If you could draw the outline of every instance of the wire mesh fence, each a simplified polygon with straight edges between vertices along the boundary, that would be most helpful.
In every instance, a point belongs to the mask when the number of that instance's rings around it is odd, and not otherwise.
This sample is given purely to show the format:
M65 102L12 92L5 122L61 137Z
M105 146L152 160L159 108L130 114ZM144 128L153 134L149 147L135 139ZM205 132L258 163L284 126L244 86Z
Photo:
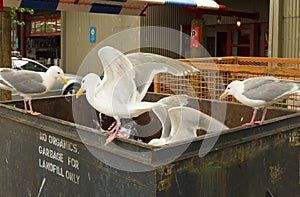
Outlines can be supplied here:
M201 72L183 77L177 77L173 75L163 73L156 76L154 80L154 91L158 93L177 94L185 94L196 97L216 100L223 93L227 85L232 81L237 80L241 80L252 77L271 76L281 79L300 81L300 59L284 58L272 58L250 57L225 57L219 58L205 58L183 59L181 61L186 63L199 69ZM281 107L296 110L300 110L300 94L294 94L287 99L273 104L274 107ZM237 102L233 97L228 96L227 101Z

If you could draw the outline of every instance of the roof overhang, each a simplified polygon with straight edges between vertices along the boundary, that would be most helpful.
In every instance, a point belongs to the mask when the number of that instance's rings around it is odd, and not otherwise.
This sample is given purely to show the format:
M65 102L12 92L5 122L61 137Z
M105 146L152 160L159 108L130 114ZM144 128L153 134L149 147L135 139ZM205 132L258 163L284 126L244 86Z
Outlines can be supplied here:
M185 7L189 7L205 9L212 9L216 10L225 8L225 6L219 4L213 0L4 0L4 7L16 7L36 9L50 10L69 11L78 11L96 13L118 14L125 15L143 15L144 12L149 5L176 5Z

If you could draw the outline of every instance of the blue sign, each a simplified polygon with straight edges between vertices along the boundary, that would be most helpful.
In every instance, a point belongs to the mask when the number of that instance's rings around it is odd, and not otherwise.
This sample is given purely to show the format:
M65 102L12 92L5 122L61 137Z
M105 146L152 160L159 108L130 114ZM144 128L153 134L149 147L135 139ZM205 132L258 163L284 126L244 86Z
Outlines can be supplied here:
M20 49L19 48L19 42L18 37L16 37L15 46L16 50Z
M90 41L91 43L95 43L96 41L96 27L90 27Z

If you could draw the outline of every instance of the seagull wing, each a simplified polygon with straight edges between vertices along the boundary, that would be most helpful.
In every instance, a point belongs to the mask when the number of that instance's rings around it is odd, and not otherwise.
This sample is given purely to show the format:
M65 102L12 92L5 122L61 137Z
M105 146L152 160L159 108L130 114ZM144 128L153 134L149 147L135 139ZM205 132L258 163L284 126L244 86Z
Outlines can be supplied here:
M125 56L131 61L134 66L134 68L136 75L134 79L136 85L137 91L137 100L142 100L150 86L152 82L155 75L159 73L168 73L172 74L176 76L182 76L194 73L199 71L199 70L187 64L171 58L155 54L147 53L132 53Z
M0 71L0 88L6 90L12 91L15 89L7 82L6 81L2 76L2 73L13 72L15 72L15 70L7 68L1 68Z
M196 129L199 128L199 121L200 123L199 115L198 111L194 109L187 107L175 107L170 109L169 109L168 113L171 121L172 127L170 135L170 140L174 142L174 141L185 140L190 139L197 136L196 133Z
M180 76L190 74L196 72L200 71L199 70L187 64L180 61L176 60L175 59L159 55L150 53L145 53L137 52L139 53L135 53L127 54L126 56L132 63L132 64L136 66L141 64L150 62L154 63L158 63L162 66L167 67L169 73L174 74L172 75Z
M244 91L242 94L246 96L248 98L254 100L262 100L266 102L273 102L288 96L294 93L299 90L299 86L297 84L287 81L282 81L273 77L262 77L258 78L253 78L248 80L244 82Z
M98 55L102 63L104 70L104 77L100 85L98 85L96 94L102 91L111 97L113 104L117 105L121 108L123 104L128 104L135 93L135 85L134 81L135 75L135 70L133 70L132 64L124 54L117 50L109 46L107 46L102 48L98 51Z
M158 118L160 121L162 125L162 131L161 138L165 138L169 137L171 129L171 124L168 112L169 109L180 106L187 105L189 97L186 95L173 95L171 96L170 96L160 99L152 110Z
M115 80L119 80L124 74L129 73L127 72L133 69L133 68L132 64L124 54L110 46L107 46L102 48L98 51L98 55L102 63L102 64L104 71L104 77L102 81L103 86L107 83L109 84L115 81Z
M22 70L8 70L0 72L1 76L9 86L14 88L19 94L37 94L44 93L47 89L45 85L43 83L43 78L41 75L45 73L41 73L37 72Z
M252 89L257 88L265 84L269 83L273 83L280 80L276 79L278 78L272 77L267 76L265 77L260 77L250 78L243 81L244 86L244 90L247 90L245 91Z
M204 130L208 133L220 131L226 129L228 129L228 127L219 121L212 117L202 112L192 108L188 107L175 107L170 109L169 110L169 114L172 126L172 129L170 135L171 139L170 140L174 142L174 141L185 140L191 139L197 136L196 131L196 130L200 128Z

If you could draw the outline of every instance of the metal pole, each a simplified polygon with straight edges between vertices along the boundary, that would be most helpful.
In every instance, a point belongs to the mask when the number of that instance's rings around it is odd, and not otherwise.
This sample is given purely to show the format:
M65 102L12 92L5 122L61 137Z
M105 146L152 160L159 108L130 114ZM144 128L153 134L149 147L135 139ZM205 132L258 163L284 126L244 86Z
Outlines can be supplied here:
M11 22L10 13L2 10L1 12L0 10L0 67L12 68L11 67ZM11 92L9 91L1 90L0 88L0 100L2 101L11 99ZM3 8L3 0L0 0L0 1L2 4L0 4L0 9L1 7Z

